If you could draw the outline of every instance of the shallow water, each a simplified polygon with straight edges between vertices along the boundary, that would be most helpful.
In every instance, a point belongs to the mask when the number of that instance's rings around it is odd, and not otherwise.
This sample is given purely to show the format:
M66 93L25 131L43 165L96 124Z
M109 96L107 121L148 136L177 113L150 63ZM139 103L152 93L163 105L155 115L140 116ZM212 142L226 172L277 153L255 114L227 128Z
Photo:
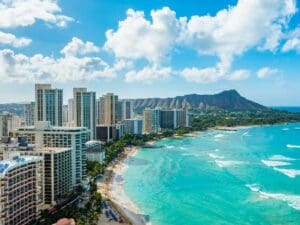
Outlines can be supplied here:
M148 215L153 225L164 225L235 224L279 225L300 224L300 123L293 124L248 128L239 130L235 132L225 131L210 131L201 133L196 137L188 137L180 139L170 139L157 142L154 144L163 147L142 149L134 156L124 177L124 185L125 191L132 200L141 210L144 214Z

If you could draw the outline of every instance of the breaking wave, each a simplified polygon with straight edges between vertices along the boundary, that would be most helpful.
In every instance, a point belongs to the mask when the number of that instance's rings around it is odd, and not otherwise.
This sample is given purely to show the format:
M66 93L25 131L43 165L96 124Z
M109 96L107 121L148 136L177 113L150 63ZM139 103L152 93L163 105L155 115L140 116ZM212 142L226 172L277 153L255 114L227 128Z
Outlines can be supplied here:
M292 195L280 193L270 193L261 191L259 185L257 184L247 184L246 187L248 187L251 191L259 193L260 197L263 199L274 199L286 202L291 207L297 210L300 210L300 196L298 195Z

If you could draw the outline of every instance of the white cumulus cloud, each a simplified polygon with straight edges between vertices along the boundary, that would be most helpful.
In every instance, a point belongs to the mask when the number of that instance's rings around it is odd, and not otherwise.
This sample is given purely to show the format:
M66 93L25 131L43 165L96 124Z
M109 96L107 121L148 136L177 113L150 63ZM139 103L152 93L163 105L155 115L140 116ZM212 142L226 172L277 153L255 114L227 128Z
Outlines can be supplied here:
M210 83L215 82L220 79L220 75L216 68L213 68L215 67L201 69L194 67L190 68L186 68L179 73L189 82L206 83Z
M16 48L26 46L30 44L32 40L24 37L18 38L14 35L10 33L5 33L0 31L0 44L5 45L11 45Z
M48 82L53 81L65 82L70 81L91 80L101 78L110 79L116 77L119 71L127 67L127 65L121 61L117 61L114 65L111 66L104 61L99 57L84 55L86 56L80 56L67 54L57 58L51 56L51 57L38 54L32 56L28 56L23 54L17 54L12 50L8 49L0 50L0 80L4 82L29 82L46 81Z
M0 28L2 29L22 27L33 25L37 20L40 20L50 24L54 24L59 27L65 27L71 22L75 20L68 16L61 14L61 8L57 4L56 0L5 0L0 2ZM29 45L32 41L31 39L22 37L17 37L13 34L4 32L0 30L0 44L6 45L10 45L17 48Z
M68 43L61 51L61 53L66 55L68 56L85 55L91 53L96 53L100 51L100 48L98 47L93 43L88 41L84 43L83 41L78 38L74 37L73 37L71 42Z
M0 28L10 28L22 26L28 26L34 24L36 20L40 20L49 23L54 24L60 27L64 27L70 22L74 21L74 19L65 15L61 14L62 9L58 6L57 1L53 0L6 0L0 2Z
M184 77L187 81L191 82L204 83L202 84L208 83L212 83L217 81L221 79L226 79L235 81L239 80L243 80L247 79L250 75L250 72L247 70L237 70L227 74L223 74L223 73L219 71L221 70L214 67L210 67L201 69L196 67L191 67L193 68L186 68L179 72L180 75Z
M127 10L127 16L125 20L119 22L117 31L109 30L106 33L107 39L104 46L104 50L111 51L119 58L137 59L144 58L151 62L156 63L164 59L171 50L175 43L180 31L181 23L180 21L176 19L176 13L167 7L165 7L159 10L152 10L151 15L152 21L147 20L145 17L144 12L131 9Z
M275 68L265 67L262 68L257 71L257 77L261 79L263 79L269 77L273 75L275 75L279 73L279 70Z
M283 30L287 27L289 20L297 11L295 0L243 0L239 0L236 6L221 10L214 16L207 15L203 16L193 16L187 22L184 30L181 34L181 39L183 43L197 50L200 55L213 55L218 56L220 61L215 68L194 69L188 77L190 81L194 77L196 81L202 81L202 78L208 76L207 71L211 74L220 74L214 76L209 80L216 81L224 75L232 73L231 79L236 80L236 79L245 78L248 76L245 70L233 72L229 72L235 55L241 55L251 48L257 48L260 50L266 50L275 51L278 47L283 36ZM210 73L214 71L217 73Z
M245 80L249 78L250 74L251 73L247 70L242 69L240 70L233 71L230 75L229 73L228 79L231 80L237 81L240 80Z
M287 40L283 46L282 49L283 52L293 51L297 51L295 52L300 53L300 27L297 28L289 34Z
M253 47L258 47L269 50L273 50L278 46L282 31L287 24L290 17L296 13L296 0L250 0L239 0L236 6L221 10L214 16L207 15L205 16L192 16L186 25L185 30L182 35L182 38L185 43L195 48L201 54L212 55L216 55L221 58L227 55L233 56L238 55Z
M127 82L139 82L150 83L155 80L162 81L160 80L164 80L170 77L172 73L172 69L169 67L157 68L159 67L153 66L147 66L142 69L137 71L135 70L130 71L125 74L126 83Z

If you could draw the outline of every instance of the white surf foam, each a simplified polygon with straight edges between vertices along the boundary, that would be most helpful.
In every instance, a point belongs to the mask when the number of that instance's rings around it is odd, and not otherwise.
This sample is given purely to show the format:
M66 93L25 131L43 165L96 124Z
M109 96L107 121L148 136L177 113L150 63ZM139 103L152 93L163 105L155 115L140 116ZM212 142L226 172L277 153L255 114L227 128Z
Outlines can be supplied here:
M224 159L224 156L222 156L212 153L208 153L208 155L210 158L217 159Z
M257 184L246 184L246 188L247 186L251 191L256 192L260 191L259 190L259 185Z
M295 145L287 144L286 147L289 148L300 148L300 145Z
M269 167L283 166L290 165L290 163L286 162L279 161L269 160L261 160L262 163Z
M288 203L289 206L297 210L300 210L300 196L298 195L289 195L278 193L272 193L260 192L261 196L265 198L271 198L283 201Z
M241 135L244 136L251 136L248 131L246 132L245 132Z
M176 147L171 145L169 145L164 146L168 149L172 149Z
M286 131L291 130L288 128L284 128L281 130Z
M294 178L300 175L300 170L292 169L288 169L274 168L274 170L278 171L291 178Z
M296 127L293 129L300 130L300 127Z
M217 134L215 135L214 136L215 139L223 138L225 136L222 134Z
M281 155L274 155L270 157L269 160L280 161L290 161L295 160L295 159Z
M198 157L201 156L196 154L190 153L183 153L180 155L185 156L189 156Z
M222 160L215 160L216 164L221 168L228 167L230 167L236 166L242 164L244 163L240 161L236 161Z
M268 199L270 198L286 202L291 207L297 210L300 210L300 196L298 195L293 195L278 193L270 193L261 191L258 185L256 184L248 184L246 185L251 191L259 193L260 197L263 199Z

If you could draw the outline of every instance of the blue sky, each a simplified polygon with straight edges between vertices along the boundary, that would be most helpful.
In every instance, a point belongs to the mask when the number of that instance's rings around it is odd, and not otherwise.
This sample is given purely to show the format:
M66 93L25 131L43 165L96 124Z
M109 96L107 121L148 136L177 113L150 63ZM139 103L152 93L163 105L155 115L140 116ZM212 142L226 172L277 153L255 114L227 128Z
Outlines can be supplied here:
M124 98L151 97L167 97L195 93L202 94L219 92L228 89L235 89L248 98L266 105L300 105L300 27L300 14L298 10L299 4L294 0L250 0L228 1L220 0L212 2L191 0L181 1L166 1L158 0L148 1L132 0L114 1L108 0L70 1L10 0L0 3L0 103L29 101L34 99L34 82L51 82L54 87L63 88L65 100L71 97L73 87L83 86L96 91L98 96L108 92L113 92Z

